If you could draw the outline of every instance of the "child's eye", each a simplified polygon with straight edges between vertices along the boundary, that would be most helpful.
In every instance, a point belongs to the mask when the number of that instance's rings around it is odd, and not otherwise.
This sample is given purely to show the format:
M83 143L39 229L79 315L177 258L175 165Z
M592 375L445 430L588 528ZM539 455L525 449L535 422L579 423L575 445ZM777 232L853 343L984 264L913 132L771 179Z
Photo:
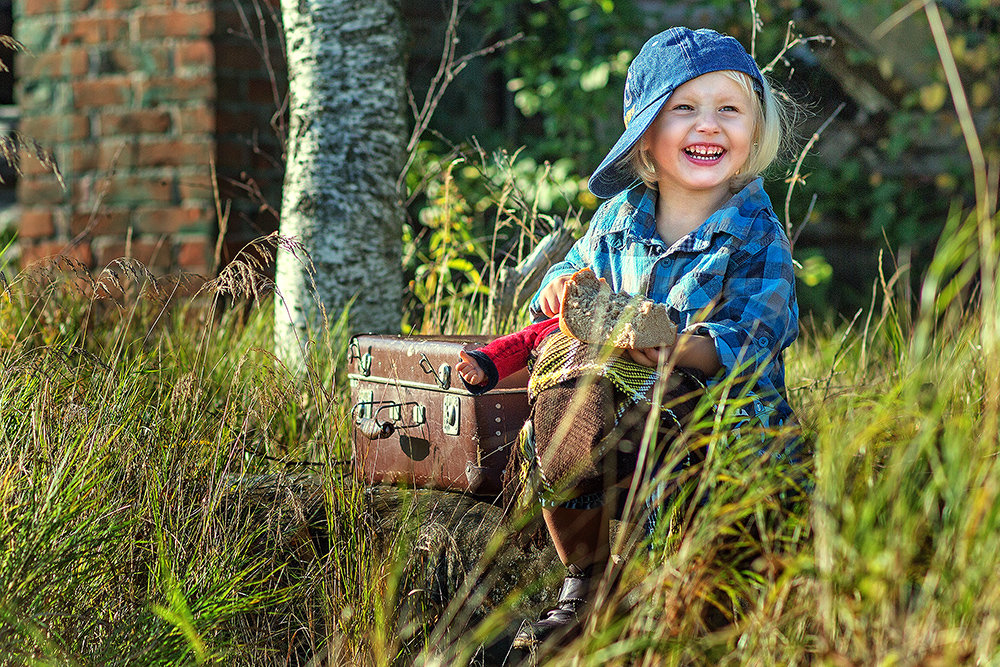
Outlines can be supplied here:
M686 111L694 109L692 105L688 104L681 103L674 106L675 111L676 110L682 110Z
M729 105L727 105L720 108L720 111L731 112L733 112L738 113L740 109L735 106Z

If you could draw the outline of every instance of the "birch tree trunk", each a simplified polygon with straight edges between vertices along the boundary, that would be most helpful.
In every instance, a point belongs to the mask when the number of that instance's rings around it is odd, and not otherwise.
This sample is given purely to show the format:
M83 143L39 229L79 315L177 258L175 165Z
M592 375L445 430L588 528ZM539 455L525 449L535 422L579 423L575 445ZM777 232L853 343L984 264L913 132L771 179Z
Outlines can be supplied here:
M299 241L309 255L307 259L284 244L278 249L275 318L275 352L290 368L301 369L304 346L327 320L335 322L349 304L352 330L398 333L401 319L402 270L400 258L403 212L394 186L404 159L407 130L404 115L403 27L399 0L280 0L286 41L290 97L288 151L280 220L280 235Z

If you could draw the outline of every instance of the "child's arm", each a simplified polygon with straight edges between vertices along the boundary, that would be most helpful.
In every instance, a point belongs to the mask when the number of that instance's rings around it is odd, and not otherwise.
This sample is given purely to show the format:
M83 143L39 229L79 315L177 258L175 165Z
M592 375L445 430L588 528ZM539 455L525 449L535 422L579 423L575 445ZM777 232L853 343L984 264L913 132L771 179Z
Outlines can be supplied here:
M572 274L565 274L554 277L539 293L535 304L546 317L554 317L560 313L563 294L566 283L568 283Z
M794 290L794 270L787 242L782 236L774 242L767 244L757 253L729 267L718 307L705 321L693 325L690 329L710 336L721 364L728 372L749 366L753 368L776 356L795 339L798 331L798 315Z
M602 206L595 215L585 235L574 243L563 260L552 265L543 277L540 287L529 304L529 313L535 321L556 316L559 312L563 288L571 275L581 269L591 266L593 240L592 235L594 231L599 225L597 221L601 219Z
M468 390L475 394L482 394L494 388L499 381L526 366L531 352L547 334L558 327L558 318L551 318L541 322L533 324L519 331L495 339L480 349L460 352L461 361L455 367L465 383Z
M645 366L656 367L662 357L663 363L669 363L677 367L693 368L702 371L707 376L712 376L720 369L721 365L714 341L708 336L688 334L682 334L674 345L657 348L652 348L628 350L629 355L635 362Z

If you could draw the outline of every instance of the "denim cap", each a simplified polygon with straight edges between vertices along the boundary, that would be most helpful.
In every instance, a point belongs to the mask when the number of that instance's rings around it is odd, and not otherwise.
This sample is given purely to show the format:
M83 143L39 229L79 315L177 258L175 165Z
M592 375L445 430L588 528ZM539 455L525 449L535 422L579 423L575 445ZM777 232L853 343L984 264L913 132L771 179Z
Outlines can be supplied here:
M684 27L675 27L659 33L646 42L629 67L625 85L623 112L625 131L591 177L588 185L591 192L601 198L610 198L631 186L636 181L635 174L619 163L650 126L671 93L683 83L707 73L725 70L735 70L749 75L759 96L763 98L764 80L759 68L741 44L734 38L709 29L692 30Z

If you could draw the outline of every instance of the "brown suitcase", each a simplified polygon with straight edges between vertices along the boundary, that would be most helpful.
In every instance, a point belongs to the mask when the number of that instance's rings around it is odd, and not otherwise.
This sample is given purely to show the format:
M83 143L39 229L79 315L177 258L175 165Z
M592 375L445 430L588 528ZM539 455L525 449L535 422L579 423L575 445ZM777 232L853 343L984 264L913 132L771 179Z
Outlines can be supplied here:
M351 339L348 358L353 420L352 441L355 477L366 483L396 483L419 487L468 492L476 495L498 497L502 490L502 480L509 453L528 414L526 370L505 379L489 393L477 397L469 392L455 370L461 349L476 349L493 339L487 336L449 336L409 337L362 334Z

